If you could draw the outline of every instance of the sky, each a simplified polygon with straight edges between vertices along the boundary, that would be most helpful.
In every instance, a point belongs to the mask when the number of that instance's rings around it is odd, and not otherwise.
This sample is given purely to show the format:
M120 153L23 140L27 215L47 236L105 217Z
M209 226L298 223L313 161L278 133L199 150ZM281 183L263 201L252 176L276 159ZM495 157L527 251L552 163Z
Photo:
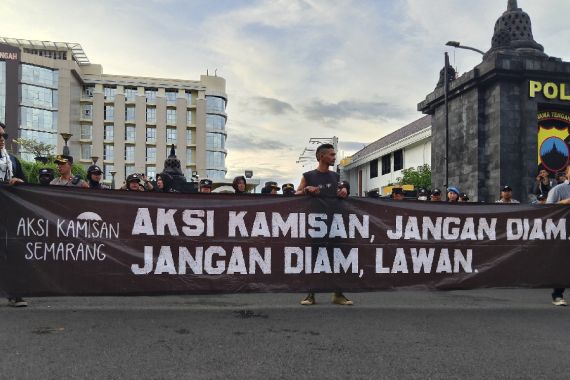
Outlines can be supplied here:
M1 0L0 7L2 16L1 37L80 43L92 63L102 64L104 73L197 80L208 71L225 78L228 97L227 177L232 178L250 169L261 182L275 180L279 183L291 182L297 185L302 173L315 167L316 161L301 165L296 162L311 138L339 137L338 156L343 157L421 117L416 105L435 89L445 52L449 51L451 63L461 75L481 62L481 54L447 47L444 42L455 40L484 51L490 48L495 21L506 9L508 0L275 0L271 1L213 0ZM544 46L547 54L570 62L570 25L566 20L570 10L570 0L519 0L518 5L531 16L535 40Z

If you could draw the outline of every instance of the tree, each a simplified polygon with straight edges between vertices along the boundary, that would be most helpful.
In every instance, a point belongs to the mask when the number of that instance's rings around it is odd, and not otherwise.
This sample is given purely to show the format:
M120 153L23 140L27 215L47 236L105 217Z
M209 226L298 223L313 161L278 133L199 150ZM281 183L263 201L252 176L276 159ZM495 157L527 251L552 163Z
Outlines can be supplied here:
M51 160L46 163L34 162L30 162L21 160L22 168L28 183L35 184L39 184L38 176L39 170L45 168L51 168L54 172L56 177L58 176L57 165ZM87 173L85 169L82 165L74 163L72 167L72 174L81 176L82 179L86 179Z
M416 188L420 188L429 189L431 186L431 167L427 164L417 167L416 169L412 168L402 170L403 177L396 178L398 182L402 185L412 185Z
M13 141L19 145L20 145L22 151L26 152L31 153L36 157L47 157L51 156L51 153L55 147L53 145L47 144L43 142L39 142L31 139L20 138Z

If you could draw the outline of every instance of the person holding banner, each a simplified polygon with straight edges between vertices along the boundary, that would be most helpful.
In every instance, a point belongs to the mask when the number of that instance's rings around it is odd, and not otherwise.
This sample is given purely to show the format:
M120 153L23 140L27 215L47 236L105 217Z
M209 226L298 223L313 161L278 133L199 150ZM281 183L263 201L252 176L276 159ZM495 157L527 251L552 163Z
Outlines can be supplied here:
M245 194L246 192L246 183L247 185L246 178L243 176L237 176L233 179L232 186L235 191L235 194Z
M16 157L8 153L5 146L5 143L8 137L8 134L4 132L6 128L5 124L0 122L0 181L6 182L10 184L24 183L25 176L22 170L21 164Z
M111 188L110 187L102 183L101 182L102 175L103 173L100 167L96 165L91 165L87 170L87 179L89 188L94 189L103 189L108 190Z
M202 193L211 193L212 191L213 182L209 179L201 179L199 183L199 192Z
M328 169L335 164L336 154L333 144L321 144L316 151L316 158L318 162L318 168L303 174L295 195L303 195L325 197L331 197L346 198L349 193L349 184L346 182L340 182L340 178L339 174ZM353 302L346 297L341 291L334 291L332 298L332 303L340 305L353 305ZM314 292L309 292L307 296L301 301L301 305L312 305L316 304Z
M5 131L6 127L4 123L0 122L0 181L5 182L11 185L16 185L21 183L25 183L25 177L19 160L14 156L8 153L5 145L8 135ZM26 307L28 304L23 298L15 295L9 295L8 300L9 306L18 307Z
M570 205L570 184L568 180L553 187L548 193L546 201L546 204L559 204ZM552 295L552 301L553 305L558 306L567 306L567 303L564 299L563 294L566 288L554 288ZM566 169L566 178L570 178L570 165L568 165Z
M457 203L459 200L460 192L458 188L456 187L450 187L448 188L447 197L447 202L452 203Z

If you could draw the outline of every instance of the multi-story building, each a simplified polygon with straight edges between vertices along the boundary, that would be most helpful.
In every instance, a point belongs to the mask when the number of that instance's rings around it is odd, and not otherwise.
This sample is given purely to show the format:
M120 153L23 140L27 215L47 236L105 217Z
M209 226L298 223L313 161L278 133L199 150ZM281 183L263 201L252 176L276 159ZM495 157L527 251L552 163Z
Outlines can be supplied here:
M402 176L402 169L416 168L426 164L431 165L431 116L425 116L385 136L368 145L348 158L343 159L340 165L343 180L349 181L352 191L352 195L359 196L365 196L368 192L377 191L381 194L388 195L392 184L396 183L398 178Z
M173 144L188 180L194 173L203 178L222 179L226 172L226 106L225 79L216 76L202 75L199 81L103 74L102 65L91 63L78 43L34 41L0 37L0 120L6 123L12 139L18 137L40 141L53 145L52 154L61 152L65 143L60 134L71 133L68 145L75 160L87 166L96 160L105 172L105 180L110 182L114 171L116 183L121 183L128 174L144 172L153 178L162 168ZM26 160L33 160L31 153L23 151L12 141L8 141L8 146Z

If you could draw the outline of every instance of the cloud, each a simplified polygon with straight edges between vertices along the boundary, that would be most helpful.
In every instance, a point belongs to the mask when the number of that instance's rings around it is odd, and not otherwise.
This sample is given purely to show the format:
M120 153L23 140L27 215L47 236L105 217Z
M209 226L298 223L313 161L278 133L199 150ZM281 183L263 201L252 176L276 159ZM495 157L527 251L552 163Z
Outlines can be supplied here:
M345 100L335 103L326 103L320 100L315 100L303 108L304 113L307 118L312 120L328 122L335 121L339 121L348 119L367 120L386 120L386 119L403 117L405 114L399 106L383 102L371 102L352 100Z
M280 140L261 137L248 134L232 133L228 138L227 145L228 143L228 148L232 149L247 150L251 151L258 150L276 150L291 149L291 146Z
M358 151L362 149L367 145L370 144L365 142L347 141L340 141L338 145L338 150L341 151L354 152Z
M273 98L265 97L255 97L251 100L257 105L260 112L266 112L275 115L279 115L291 112L295 112L294 107L290 104L286 102Z

